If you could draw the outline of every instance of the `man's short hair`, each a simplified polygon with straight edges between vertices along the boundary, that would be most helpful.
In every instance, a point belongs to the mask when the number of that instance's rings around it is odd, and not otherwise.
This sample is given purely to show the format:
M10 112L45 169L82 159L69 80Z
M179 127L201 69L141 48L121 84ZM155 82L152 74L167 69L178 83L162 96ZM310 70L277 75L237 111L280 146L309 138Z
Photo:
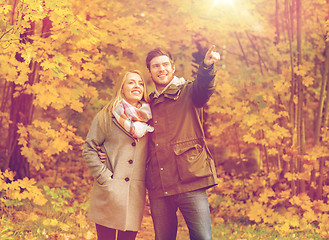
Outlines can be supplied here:
M146 65L149 70L150 70L150 63L153 58L160 56L167 56L170 60L171 64L173 65L174 62L173 59L172 55L170 54L171 53L165 50L160 48L157 48L152 50L147 54L146 61Z

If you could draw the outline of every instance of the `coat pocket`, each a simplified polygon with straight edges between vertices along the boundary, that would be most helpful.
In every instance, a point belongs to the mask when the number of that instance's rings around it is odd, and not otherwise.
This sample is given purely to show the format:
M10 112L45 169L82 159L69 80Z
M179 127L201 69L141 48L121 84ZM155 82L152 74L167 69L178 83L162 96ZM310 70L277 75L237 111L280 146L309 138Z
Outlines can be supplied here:
M185 183L196 180L199 178L204 177L211 176L212 172L209 165L207 152L205 148L195 141L191 141L191 142L176 144L174 147L176 162L179 176L181 181Z

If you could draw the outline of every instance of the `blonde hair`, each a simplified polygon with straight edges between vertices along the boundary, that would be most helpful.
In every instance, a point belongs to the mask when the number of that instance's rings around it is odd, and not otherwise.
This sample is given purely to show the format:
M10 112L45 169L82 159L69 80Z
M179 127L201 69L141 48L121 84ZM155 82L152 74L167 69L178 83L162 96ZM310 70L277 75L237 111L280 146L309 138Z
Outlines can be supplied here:
M121 80L117 82L114 90L115 90L113 95L109 103L105 106L100 111L99 119L98 119L101 130L105 132L106 134L108 123L110 123L111 125L112 119L112 109L113 109L122 101L123 97L122 91L123 87L124 84L128 76L128 74L133 73L138 74L141 78L144 84L144 89L143 96L141 100L148 103L149 101L149 97L147 92L146 83L143 77L141 72L137 70L134 70L130 71L126 71Z

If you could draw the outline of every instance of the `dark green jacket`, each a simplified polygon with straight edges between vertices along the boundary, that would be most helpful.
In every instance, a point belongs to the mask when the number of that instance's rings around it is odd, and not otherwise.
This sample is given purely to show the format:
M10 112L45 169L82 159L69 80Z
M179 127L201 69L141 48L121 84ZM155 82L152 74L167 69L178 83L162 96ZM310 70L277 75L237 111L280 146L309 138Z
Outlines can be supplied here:
M197 79L178 86L171 84L158 98L154 97L154 93L150 95L152 113L153 117L150 124L156 129L149 136L149 155L147 163L146 176L146 183L150 198L154 198L173 195L203 188L207 188L217 184L216 172L214 162L205 143L205 136L203 128L203 107L210 97L214 90L214 82L215 72L212 66L207 69L201 65L198 72Z

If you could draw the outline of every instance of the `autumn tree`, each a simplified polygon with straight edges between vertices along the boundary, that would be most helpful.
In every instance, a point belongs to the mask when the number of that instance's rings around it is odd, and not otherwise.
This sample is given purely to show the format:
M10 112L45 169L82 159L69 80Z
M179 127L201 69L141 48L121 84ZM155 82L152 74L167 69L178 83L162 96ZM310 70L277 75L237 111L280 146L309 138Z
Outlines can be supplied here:
M165 0L143 1L124 0L118 1L102 1L72 0L68 1L2 0L0 6L0 134L0 163L3 170L10 168L15 171L17 179L26 176L52 179L51 184L55 185L58 174L45 174L48 169L58 169L62 163L68 171L74 162L81 163L81 146L93 117L111 97L114 84L126 70L140 69L147 80L149 91L154 90L145 65L145 57L148 51L156 47L168 48L175 58L176 75L188 79L193 77L206 49L213 44L221 55L221 59L217 66L216 89L207 106L207 141L219 147L226 148L230 156L224 159L240 159L249 148L259 149L264 165L264 175L244 180L244 184L249 184L242 194L230 195L230 199L237 198L246 202L245 208L239 212L252 221L273 224L274 218L287 228L296 226L296 219L287 221L276 210L276 197L305 214L307 222L324 222L329 218L326 214L314 220L315 212L324 209L329 191L324 185L328 178L328 168L327 164L329 136L328 125L329 108L328 73L328 1L318 0L278 0L274 1L258 0L185 0L179 1ZM228 182L235 187L241 181L220 173L221 191L232 190ZM2 177L14 180L8 171ZM281 182L288 188L282 191L278 186ZM255 186L262 190L257 193L252 192ZM223 202L221 206L229 208L229 203ZM266 215L265 207L272 208ZM314 210L310 207L315 199ZM324 230L328 226L319 224Z
M189 59L194 48L185 47L193 44L193 37L196 33L189 30L187 35L178 29L174 32L172 26L184 18L185 24L189 21L185 6L175 2L160 2L137 3L133 1L108 2L100 1L93 2L87 1L56 2L50 1L13 1L7 0L1 7L2 16L1 21L1 78L1 131L5 137L1 142L2 156L4 160L3 169L9 167L16 172L18 179L29 175L30 168L38 171L67 160L68 152L73 150L79 155L82 140L94 115L110 97L114 82L127 69L141 69L146 72L144 61L146 52L152 48L159 46L170 49L177 57L176 64L181 67L179 74L190 76L192 67L184 62ZM174 17L163 12L162 3L166 4L166 10L177 13ZM178 38L169 38L173 34Z
M0 75L1 95L1 132L6 137L1 143L1 148L6 150L7 167L14 159L20 164L24 157L33 169L42 169L48 164L55 164L66 159L68 151L80 152L79 147L94 115L110 97L113 84L126 69L141 69L151 84L144 62L147 51L158 46L169 49L174 54L178 77L192 78L193 74L193 54L214 43L222 56L218 71L216 92L211 100L208 113L209 135L216 144L231 148L235 152L242 152L245 147L256 146L261 149L268 173L273 170L288 173L285 177L290 183L294 193L303 192L303 188L294 187L295 181L303 179L309 181L309 174L299 166L306 164L306 169L316 169L318 164L313 159L327 154L324 150L316 151L312 142L320 140L326 145L327 123L316 124L319 97L323 111L323 119L327 119L326 106L328 101L322 100L326 90L325 85L319 92L320 80L325 79L325 60L327 3L322 1L304 1L300 8L297 0L277 0L272 3L262 0L240 1L176 1L160 0L148 2L122 1L84 1L58 2L12 1L6 0L1 8L1 71ZM16 104L23 97L30 98L22 104ZM277 159L275 164L269 160ZM20 175L27 175L27 170ZM295 161L299 161L298 169ZM299 19L303 20L302 26Z
M249 1L231 8L231 17L226 17L225 12L216 16L211 16L208 11L208 18L219 25L227 27L221 32L230 37L224 44L218 39L213 38L213 42L220 41L219 46L225 46L225 67L219 74L218 94L214 96L210 104L210 111L213 115L210 130L214 138L222 144L232 148L239 152L241 148L256 145L263 150L263 156L278 156L282 167L282 171L291 172L284 178L289 180L294 194L305 191L302 184L294 186L296 180L310 182L310 169L318 165L314 154L316 150L311 146L314 139L314 127L313 120L318 97L318 82L322 77L324 60L323 56L326 32L326 10L329 6L322 1L304 1L301 7L297 1L276 1L274 5L263 1ZM218 3L218 8L213 8L211 12L221 13L225 6ZM323 149L315 155L322 156L326 155L327 151ZM307 164L307 170L302 169L302 164ZM209 23L206 30L212 29ZM275 163L268 162L271 166Z
M7 138L6 140L5 163L3 167L9 167L16 172L18 179L29 175L29 164L38 170L43 168L45 164L53 163L60 154L72 149L73 145L81 142L80 137L74 135L75 130L58 113L65 111L71 111L82 112L83 108L82 97L91 98L97 96L97 91L87 83L85 79L96 78L97 73L93 71L103 69L102 65L98 63L101 56L95 47L97 40L97 32L87 20L75 15L69 3L45 1L41 2L27 1L8 1L2 8L2 18L1 57L2 61L1 68L1 83L3 88L1 130ZM77 56L73 56L68 50L72 41L76 41L70 50L76 52ZM79 34L81 38L75 39Z

